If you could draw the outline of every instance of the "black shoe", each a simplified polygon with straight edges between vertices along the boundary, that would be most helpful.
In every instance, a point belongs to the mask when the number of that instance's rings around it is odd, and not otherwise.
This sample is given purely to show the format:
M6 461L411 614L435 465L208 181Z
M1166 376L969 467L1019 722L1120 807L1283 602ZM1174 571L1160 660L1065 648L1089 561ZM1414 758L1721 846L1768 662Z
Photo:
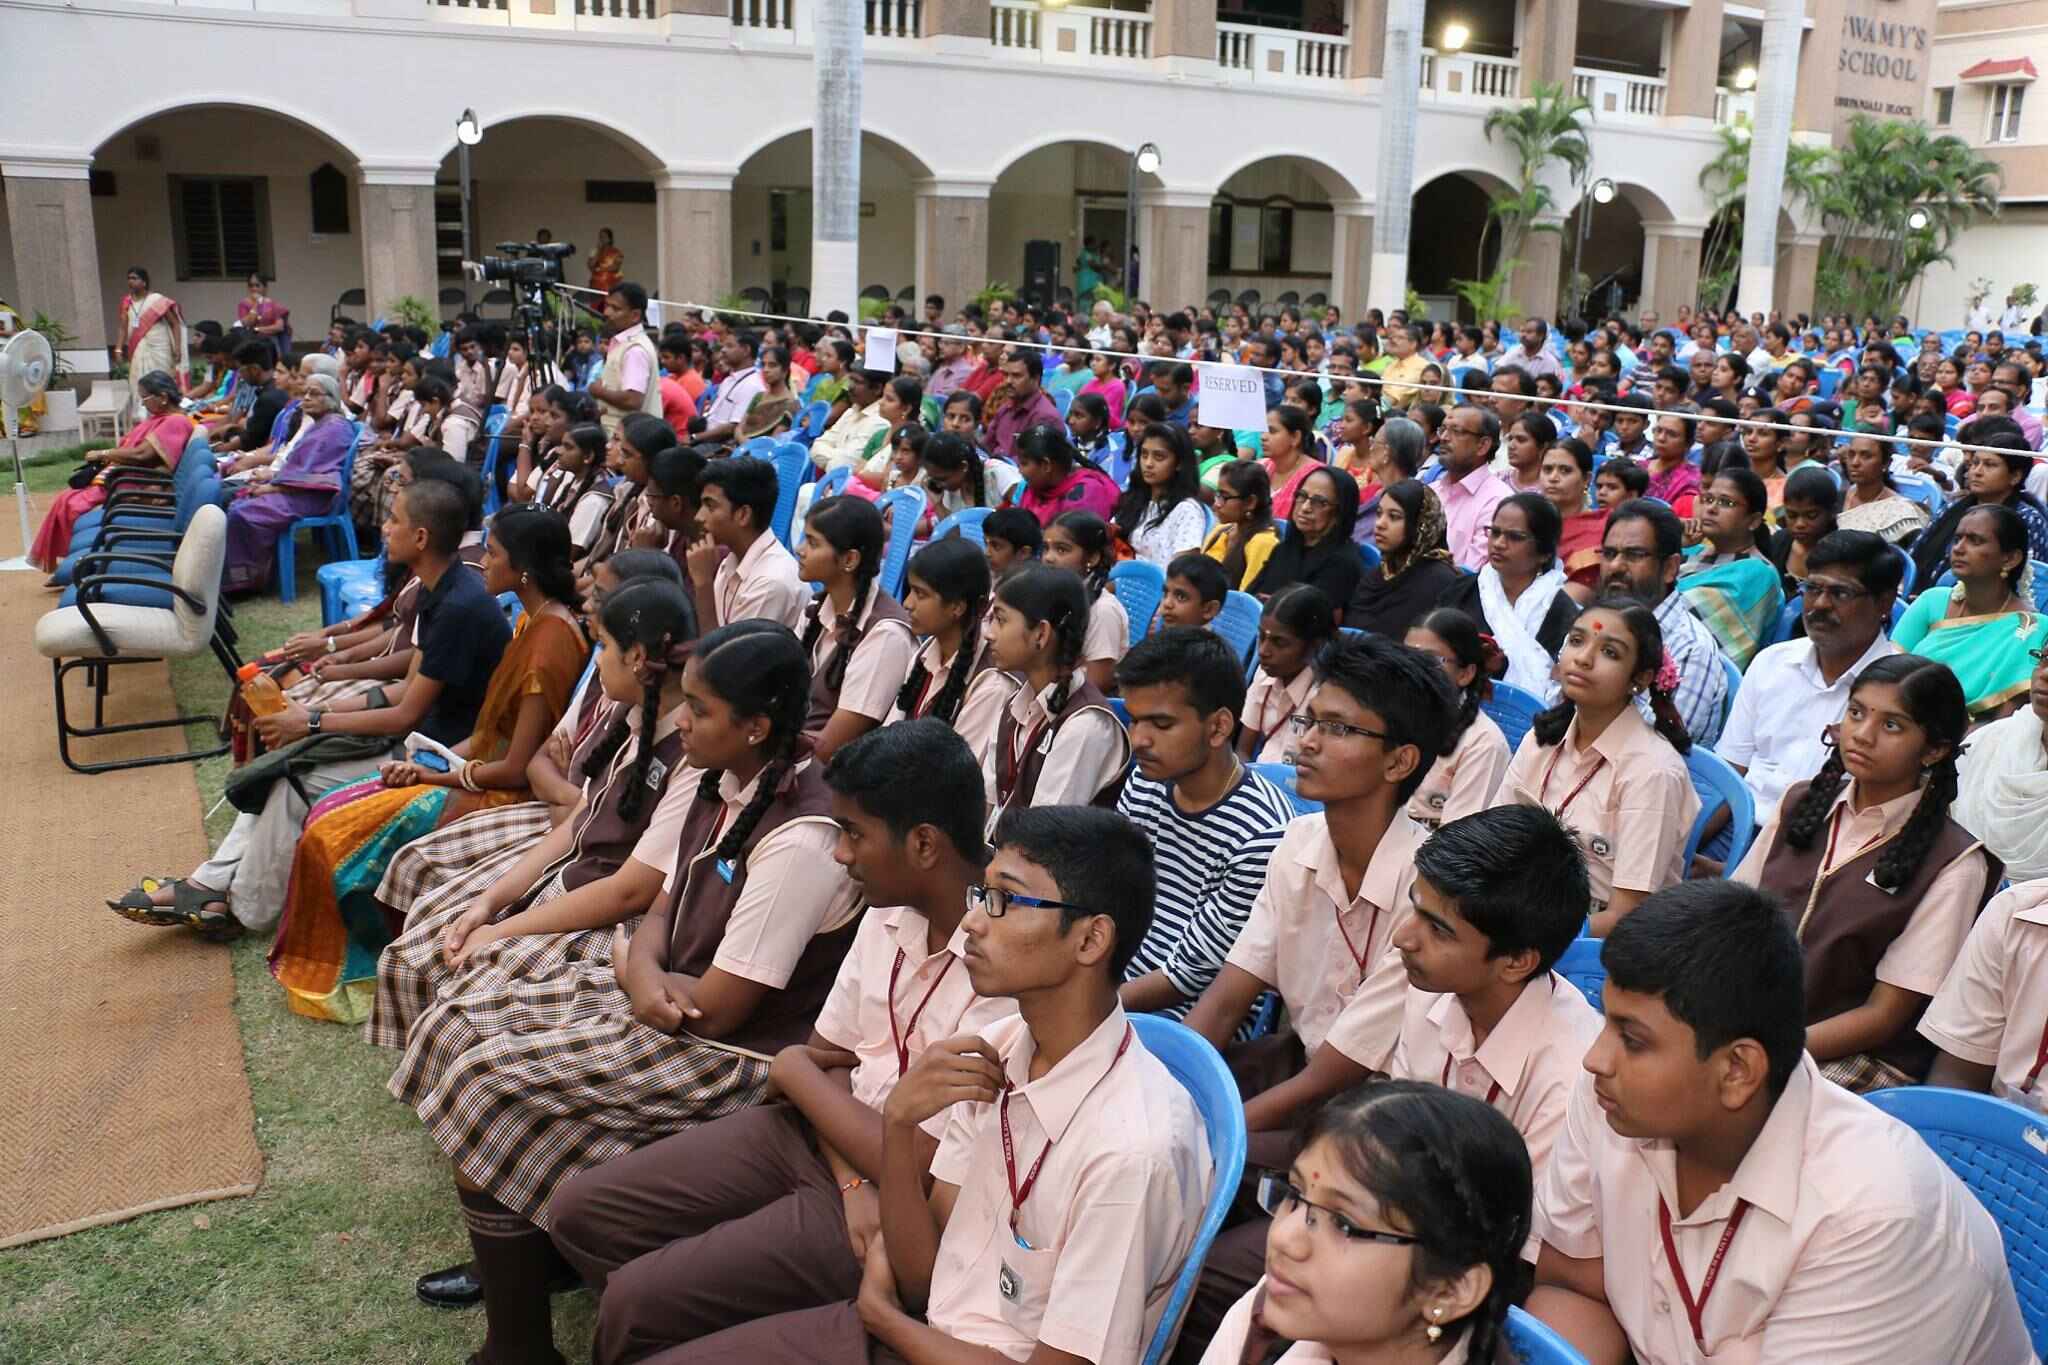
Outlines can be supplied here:
M420 1276L416 1281L416 1292L421 1301L429 1306L446 1309L460 1309L474 1306L482 1302L483 1285L472 1261ZM583 1288L582 1280L573 1270L563 1267L549 1280L548 1291L551 1295L572 1292Z

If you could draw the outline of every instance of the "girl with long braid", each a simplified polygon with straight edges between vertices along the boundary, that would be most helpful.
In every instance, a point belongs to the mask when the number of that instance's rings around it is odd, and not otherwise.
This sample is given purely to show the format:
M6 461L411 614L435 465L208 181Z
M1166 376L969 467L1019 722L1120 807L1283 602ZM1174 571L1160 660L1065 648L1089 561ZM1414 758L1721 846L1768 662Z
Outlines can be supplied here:
M1918 1020L1960 952L1974 921L2003 876L2002 864L1949 814L1958 789L1957 762L1970 721L1962 686L1946 665L1914 655L1900 653L1875 660L1857 676L1823 768L1810 782L1792 786L1732 878L1776 894L1794 923L1803 952L1808 1050L1831 1080L1857 1092L1924 1081L1934 1059L1934 1045L1917 1033Z
M1500 727L1480 708L1491 696L1494 676L1506 670L1506 659L1468 614L1453 608L1437 608L1408 629L1403 643L1437 658L1459 693L1460 705L1452 725L1452 747L1431 769L1407 807L1409 816L1432 830L1497 804L1495 797L1512 755Z
M810 509L796 559L803 579L823 585L806 612L802 642L811 660L812 682L809 713L804 727L822 764L838 749L885 721L916 655L916 644L905 609L877 583L886 540L882 518L873 504L855 495L827 498Z
M1103 695L1080 668L1090 613L1087 592L1080 578L1068 570L1033 563L1013 573L998 587L990 625L994 666L1022 678L1022 684L1002 714L983 769L990 800L990 831L1008 806L1109 804L1117 795L1130 753L1127 736Z
M1650 894L1683 879L1683 846L1700 807L1684 761L1691 741L1671 701L1679 680L1654 613L1631 597L1611 596L1599 599L1572 622L1557 659L1563 700L1537 715L1510 763L1498 800L1542 806L1579 835L1586 856L1593 903L1589 932L1599 937ZM1634 707L1635 696L1648 692L1656 719L1654 729Z
M1258 1176L1257 1201L1272 1217L1265 1252L1266 1275L1222 1318L1200 1365L1349 1360L1435 1361L1439 1365L1480 1365L1495 1359L1509 1308L1525 1294L1529 1275L1520 1258L1530 1229L1533 1182L1528 1147L1508 1119L1479 1099L1413 1080L1385 1080L1340 1093L1315 1112L1304 1127L1291 1169Z
M478 971L518 977L532 961L603 961L609 953L611 926L640 916L660 892L669 847L641 849L641 841L683 763L683 742L674 713L681 704L683 667L695 634L694 612L679 585L649 578L623 585L605 601L598 618L597 680L603 695L602 710L572 758L568 773L582 785L572 812L509 864L489 857L410 904L404 933L379 955L376 999L365 1036L374 1044L401 1049L415 1020L439 995L475 990ZM672 844L672 828L656 837Z
M1132 626L1127 612L1114 592L1106 591L1109 573L1116 563L1116 549L1110 524L1093 512L1077 510L1060 515L1046 528L1042 561L1049 566L1071 570L1083 581L1088 596L1089 612L1081 660L1090 682L1105 695L1114 690L1115 665L1129 648Z
M585 574L615 551L640 544L647 548L663 548L668 534L642 496L651 481L651 463L659 454L679 444L673 430L660 417L647 413L633 413L621 423L615 447L608 452L607 464L618 472L621 480L612 488L612 504L595 532L594 541L578 561L578 574Z
M912 629L924 640L886 723L932 716L952 726L980 762L987 759L1000 717L1019 686L1017 679L993 665L993 642L982 624L990 606L991 576L986 555L969 540L953 536L930 543L910 557L905 604Z
M590 552L613 501L606 477L607 436L601 425L593 422L572 427L554 449L554 460L541 478L535 502L562 515L569 522L572 542L579 560Z
M608 963L579 964L482 993L445 997L423 1014L413 1033L449 1049L438 1066L415 1045L394 1080L393 1091L414 1104L437 1144L451 1160L474 1252L489 1331L481 1360L551 1359L547 1285L557 1263L548 1236L551 1198L566 1177L696 1123L760 1102L775 1053L809 1037L859 923L859 891L831 855L839 837L829 790L802 734L812 679L802 643L786 627L750 618L713 631L698 640L684 671L678 721L686 760L703 774L681 818L663 893L629 939L616 927ZM459 1274L441 1271L422 1280L423 1293L457 1281Z

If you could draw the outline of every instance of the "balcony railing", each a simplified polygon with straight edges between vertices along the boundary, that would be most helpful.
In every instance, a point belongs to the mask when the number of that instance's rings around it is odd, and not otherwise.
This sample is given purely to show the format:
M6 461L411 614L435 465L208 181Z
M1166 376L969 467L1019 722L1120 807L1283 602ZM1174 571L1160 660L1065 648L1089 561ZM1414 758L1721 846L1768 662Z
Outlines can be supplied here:
M1667 83L1665 78L1583 68L1576 68L1573 77L1574 93L1588 101L1592 108L1592 117L1597 121L1657 119L1664 113Z
M1349 36L1306 33L1246 24L1219 22L1217 26L1217 62L1223 79L1236 83L1257 83L1302 80L1343 80L1348 76Z
M990 15L991 29L990 42L997 49L1015 49L1036 52L1040 44L1040 9L1035 0L992 0Z
M1732 125L1740 121L1753 123L1755 110L1755 94L1754 90L1742 91L1721 87L1716 90L1714 119L1717 124Z
M921 0L866 0L865 32L868 36L891 38L917 38L921 28Z
M1092 10L1086 12L1089 22L1089 52L1091 56L1138 60L1149 59L1152 24L1151 15L1120 11Z
M1460 52L1440 53L1425 47L1422 52L1421 85L1424 92L1440 98L1492 102L1513 101L1519 97L1520 63L1516 57L1503 58Z

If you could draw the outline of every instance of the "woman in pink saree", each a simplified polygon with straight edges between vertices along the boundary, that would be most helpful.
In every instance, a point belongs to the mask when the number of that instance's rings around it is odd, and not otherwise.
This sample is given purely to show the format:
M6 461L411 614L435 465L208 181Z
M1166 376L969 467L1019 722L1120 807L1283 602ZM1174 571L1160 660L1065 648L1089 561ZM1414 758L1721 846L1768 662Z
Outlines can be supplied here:
M179 391L175 379L161 369L143 375L137 386L146 417L116 447L93 454L102 467L88 487L68 489L56 496L36 535L28 558L37 567L51 573L69 552L74 527L81 515L106 501L105 483L111 470L120 466L174 470L196 427L179 409Z
M237 304L237 326L273 343L279 357L288 358L291 352L290 310L268 295L270 280L263 275L252 273L247 280L248 296Z

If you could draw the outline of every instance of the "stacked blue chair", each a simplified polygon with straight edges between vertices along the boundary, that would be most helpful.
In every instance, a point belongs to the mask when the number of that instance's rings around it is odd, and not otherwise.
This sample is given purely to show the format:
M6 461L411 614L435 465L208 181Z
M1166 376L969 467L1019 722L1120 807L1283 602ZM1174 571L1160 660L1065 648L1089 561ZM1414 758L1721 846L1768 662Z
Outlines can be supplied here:
M1520 1365L1587 1365L1585 1358L1568 1342L1550 1327L1518 1306L1510 1306L1504 1333L1508 1350Z
M956 534L980 547L984 543L983 524L994 509L983 507L970 507L949 515L935 526L931 539L937 541Z
M1684 850L1683 866L1689 871L1693 856L1703 853L1722 862L1725 871L1732 872L1751 845L1757 824L1753 793L1732 766L1706 748L1695 745L1686 758L1688 772L1701 803L1701 810L1693 825ZM1724 805L1730 813L1726 827L1703 847L1702 840L1709 821Z
M1211 629L1228 643L1244 662L1248 678L1256 667L1258 631L1262 613L1262 605L1257 598L1240 591L1233 590L1228 592L1221 610L1211 623Z
M221 485L206 435L195 432L174 472L119 470L110 476L106 501L83 516L75 526L69 552L53 575L60 584L75 583L78 563L88 555L103 554L116 548L118 543L149 547L152 554L170 556L199 508L219 501ZM133 605L168 606L170 597L160 594L130 602L125 584L104 596L102 600ZM127 565L114 569L107 560L96 561L94 572L128 574L144 572L144 565ZM67 593L61 604L70 606L75 599Z
M926 504L924 492L915 486L894 490L876 501L877 510L886 514L889 524L888 538L878 578L883 590L900 601L903 595L908 562L914 542L916 528L925 511Z
M301 530L310 530L326 535L330 559L354 561L360 557L350 507L351 479L356 456L365 434L365 425L359 422L354 424L355 434L338 472L339 484L335 497L327 513L295 519L278 539L275 553L280 600L290 603L296 596L295 567L296 534Z
M812 468L807 446L794 441L783 441L761 458L772 459L777 471L778 496L772 529L785 548L793 548L792 530L798 495Z
M1134 645L1144 636L1163 598L1165 589L1165 574L1159 566L1135 559L1117 564L1109 574L1109 586L1129 616L1129 643Z
M1143 1358L1144 1365L1164 1365L1198 1281L1205 1258L1240 1187L1247 1153L1247 1136L1238 1086L1218 1052L1201 1036L1173 1020L1142 1014L1133 1016L1130 1022L1140 1042L1190 1094L1204 1126L1213 1166L1209 1194L1203 1216Z
M1248 765L1250 770L1265 778L1284 793L1292 805L1297 816L1314 813L1322 809L1321 803L1299 795L1297 770L1290 764L1272 763L1256 763Z
M1582 934L1570 944L1554 966L1554 970L1582 993L1595 1010L1601 1010L1605 973L1600 954L1603 940Z
M2040 1116L2008 1101L1978 1093L1922 1086L1878 1090L1866 1096L1871 1103L1916 1131L1980 1201L1997 1224L2003 1238L2008 1270L2036 1353L2048 1351L2048 1125Z
M1510 684L1497 682L1493 685L1491 698L1482 704L1482 709L1501 729L1511 751L1518 749L1535 716L1546 708L1542 699Z

